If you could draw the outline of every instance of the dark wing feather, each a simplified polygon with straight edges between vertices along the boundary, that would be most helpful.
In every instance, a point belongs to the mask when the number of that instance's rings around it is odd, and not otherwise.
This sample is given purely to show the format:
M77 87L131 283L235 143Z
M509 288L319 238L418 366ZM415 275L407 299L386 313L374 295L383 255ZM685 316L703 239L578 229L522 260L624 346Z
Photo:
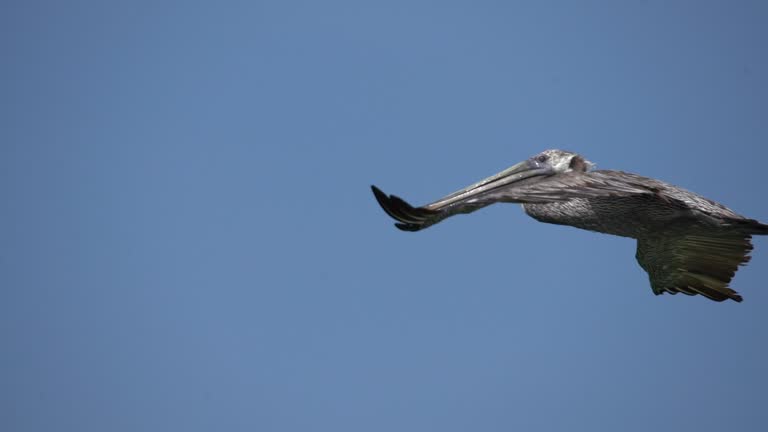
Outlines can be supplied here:
M653 292L658 295L667 292L673 294L680 292L690 295L700 294L716 301L731 299L738 302L742 301L742 297L728 286L738 267L750 261L749 253L752 249L751 236L742 232L721 229L677 231L673 229L665 232L660 236L639 239L636 257L639 264L648 273Z
M387 195L375 186L371 186L373 192L377 201L384 211L391 217L400 222L395 224L396 227L405 231L417 231L431 224L429 222L435 219L439 216L440 212L426 209L423 207L415 208L400 198L394 195Z
M428 227L448 217L458 213L469 213L492 203L488 202L481 205L478 203L466 203L450 206L437 210L429 209L428 206L418 207L414 207L399 197L394 195L387 195L375 186L371 186L374 194L379 204L389 216L398 221L395 225L398 229L405 231L418 231Z

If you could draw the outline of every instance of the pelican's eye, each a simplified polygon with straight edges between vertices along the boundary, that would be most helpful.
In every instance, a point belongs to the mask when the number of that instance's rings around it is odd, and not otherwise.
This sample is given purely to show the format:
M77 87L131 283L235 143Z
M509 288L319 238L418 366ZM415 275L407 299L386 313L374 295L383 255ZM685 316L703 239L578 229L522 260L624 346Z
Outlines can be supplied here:
M546 155L539 155L536 159L537 161L541 163L545 163L548 159L548 156Z

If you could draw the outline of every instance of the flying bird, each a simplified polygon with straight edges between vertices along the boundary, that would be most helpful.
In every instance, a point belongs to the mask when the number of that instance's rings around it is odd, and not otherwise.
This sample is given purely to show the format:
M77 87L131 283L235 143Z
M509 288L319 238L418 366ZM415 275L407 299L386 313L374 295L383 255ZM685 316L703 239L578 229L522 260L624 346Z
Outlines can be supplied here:
M768 225L738 214L723 205L686 190L658 180L626 172L610 170L593 170L595 165L578 154L561 150L547 150L497 174L422 207L414 207L399 197L386 194L375 186L371 186L375 197L386 213L397 221L396 227L405 231L419 231L454 215L470 213L493 203L521 203L526 214L541 222L571 226L591 231L637 239L636 259L649 276L651 288L656 295L664 293L694 295L700 294L714 301L733 300L741 303L742 297L728 286L739 266L748 263L752 235L768 235Z

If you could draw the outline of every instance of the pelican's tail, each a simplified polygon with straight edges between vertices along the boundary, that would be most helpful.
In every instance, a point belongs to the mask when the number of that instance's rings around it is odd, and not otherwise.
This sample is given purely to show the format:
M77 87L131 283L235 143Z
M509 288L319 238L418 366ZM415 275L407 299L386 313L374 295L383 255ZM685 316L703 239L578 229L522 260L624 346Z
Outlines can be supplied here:
M764 224L756 220L752 219L732 219L728 220L728 224L732 226L736 227L747 234L754 235L768 235L768 224Z

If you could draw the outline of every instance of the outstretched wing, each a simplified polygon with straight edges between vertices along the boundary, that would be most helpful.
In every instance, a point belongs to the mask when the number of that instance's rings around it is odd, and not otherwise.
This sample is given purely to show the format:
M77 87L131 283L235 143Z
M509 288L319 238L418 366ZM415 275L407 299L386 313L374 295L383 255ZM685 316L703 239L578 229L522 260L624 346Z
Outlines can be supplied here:
M588 173L572 172L545 177L539 177L489 190L466 198L460 198L466 189L449 195L430 204L420 207L414 207L398 196L386 194L376 187L371 187L378 202L388 215L399 222L394 225L404 231L417 231L435 224L452 215L472 212L496 202L519 203L542 203L582 198L628 196L638 194L653 194L654 190L639 182L633 177L616 176L613 171L596 171Z
M745 265L750 259L749 253L752 249L751 236L734 230L713 229L711 230L697 229L677 232L673 230L665 231L663 235L639 239L636 257L639 264L648 273L653 292L657 295L667 292L674 295L679 292L689 295L701 294L714 301L722 301L728 298L741 303L742 297L728 286L739 265Z

